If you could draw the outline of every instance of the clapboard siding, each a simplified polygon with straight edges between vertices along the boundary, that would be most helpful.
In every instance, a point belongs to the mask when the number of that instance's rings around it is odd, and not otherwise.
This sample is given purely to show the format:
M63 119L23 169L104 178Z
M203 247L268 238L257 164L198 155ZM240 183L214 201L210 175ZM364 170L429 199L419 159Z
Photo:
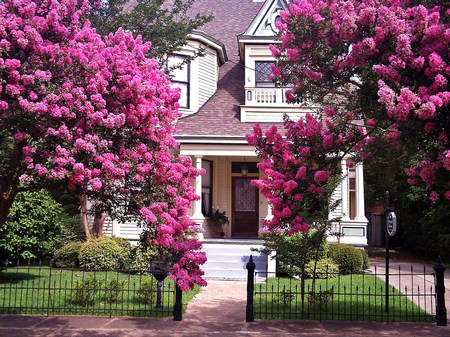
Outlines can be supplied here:
M198 82L199 84L198 95L199 108L215 93L217 86L217 76L218 72L217 65L217 60L216 55L208 51L205 56L199 58L199 77Z

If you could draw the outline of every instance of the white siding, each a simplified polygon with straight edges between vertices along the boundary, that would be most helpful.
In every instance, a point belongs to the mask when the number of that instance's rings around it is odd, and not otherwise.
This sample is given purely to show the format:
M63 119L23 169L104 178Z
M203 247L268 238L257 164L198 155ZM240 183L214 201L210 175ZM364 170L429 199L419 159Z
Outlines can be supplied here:
M216 55L208 51L205 56L199 58L199 66L198 81L199 85L198 92L198 106L200 107L215 93L217 85L217 71L218 73L217 64L217 60ZM197 76L197 74L191 74L191 76Z

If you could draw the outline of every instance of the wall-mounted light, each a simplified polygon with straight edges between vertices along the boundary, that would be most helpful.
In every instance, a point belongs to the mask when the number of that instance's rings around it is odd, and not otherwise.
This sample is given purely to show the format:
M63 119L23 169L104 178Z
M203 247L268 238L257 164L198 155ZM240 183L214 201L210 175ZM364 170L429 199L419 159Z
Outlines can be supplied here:
M249 171L247 166L245 162L245 156L244 158L244 162L242 166L241 167L241 172L242 176L245 176L243 177L247 176Z

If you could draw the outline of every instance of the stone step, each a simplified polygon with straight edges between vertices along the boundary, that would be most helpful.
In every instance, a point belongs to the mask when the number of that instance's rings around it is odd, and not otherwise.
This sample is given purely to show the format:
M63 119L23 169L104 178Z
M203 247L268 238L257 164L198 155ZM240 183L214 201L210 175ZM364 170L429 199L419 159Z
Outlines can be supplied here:
M236 280L241 280L243 281L247 279L248 273L246 266L251 254L256 265L256 271L260 272L260 275L264 275L267 268L268 258L266 254L256 252L251 250L252 247L258 248L261 247L260 242L247 240L246 241L238 240L221 240L217 242L204 242L202 249L206 254L208 259L202 269L205 271L205 279ZM265 277L257 277L257 280L263 280Z

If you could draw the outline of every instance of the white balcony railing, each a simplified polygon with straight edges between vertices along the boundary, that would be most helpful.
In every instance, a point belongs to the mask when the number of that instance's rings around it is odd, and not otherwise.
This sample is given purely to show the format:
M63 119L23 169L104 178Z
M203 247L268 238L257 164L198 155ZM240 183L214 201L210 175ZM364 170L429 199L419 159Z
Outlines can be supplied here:
M285 94L286 88L264 88L249 87L245 88L246 92L246 105L251 105L253 106L258 105L287 106L288 104L285 99Z

